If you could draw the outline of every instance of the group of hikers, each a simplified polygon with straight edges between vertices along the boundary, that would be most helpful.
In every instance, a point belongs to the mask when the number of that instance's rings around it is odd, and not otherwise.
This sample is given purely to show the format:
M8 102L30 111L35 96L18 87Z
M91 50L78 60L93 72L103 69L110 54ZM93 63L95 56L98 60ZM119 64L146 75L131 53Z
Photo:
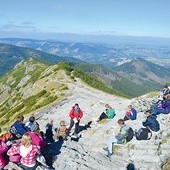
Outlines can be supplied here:
M41 131L40 127L34 116L30 117L28 122L24 124L24 116L19 116L14 124L11 126L9 131L0 131L0 169L3 169L8 163L8 162L16 164L21 168L25 170L35 170L38 165L39 165L38 160L43 159L48 167L54 169L52 165L52 159L50 155L46 154L46 150L50 144L56 141L66 140L72 136L70 132L74 125L75 125L74 131L73 135L78 138L79 129L79 125L80 121L83 116L83 112L80 108L77 102L72 108L69 114L70 120L70 124L68 128L67 127L64 120L60 121L60 127L55 129L54 130L53 124L53 120L47 123L45 132ZM156 132L160 130L159 122L156 119L158 114L162 113L166 114L170 113L170 91L166 85L161 94L162 96L152 109L153 110L147 110L145 113L147 117L146 120L142 123L145 128L140 128L136 134L138 134L138 139L140 139L139 130L142 135L142 131L146 130ZM132 128L125 124L125 121L130 120L137 120L137 111L130 104L123 119L119 119L117 122L120 127L119 133L110 137L108 141L108 147L103 149L107 152L107 156L110 158L113 153L113 143L123 144L131 140L134 134L134 132ZM115 117L115 109L108 104L106 104L106 113L102 113L97 121L98 123L104 119L111 119ZM146 139L149 139L148 135Z
M47 154L46 150L47 150L49 145L56 141L67 140L68 136L71 136L70 132L75 123L74 135L78 138L78 128L80 120L83 116L83 113L78 104L76 103L72 108L69 114L70 118L70 126L67 128L64 120L60 121L60 127L54 129L53 124L53 120L47 123L45 132L41 131L39 125L34 116L30 117L28 122L24 124L24 117L19 115L16 121L10 128L9 131L1 131L0 134L0 169L3 169L8 163L12 163L12 168L16 165L22 169L27 170L35 170L39 164L45 165L51 169L55 169L52 165L52 159L51 155ZM42 162L38 160L44 160ZM55 134L52 133L55 131Z
M160 125L158 121L157 120L157 115L161 114L169 114L170 112L170 90L168 86L166 85L165 85L162 90L159 97L157 102L152 106L151 105L151 109L145 111L146 119L142 124L145 127L143 128L138 129L140 130L134 132L132 128L125 124L125 121L130 120L136 120L137 118L137 111L131 106L133 105L129 105L126 113L124 118L123 119L119 119L117 122L120 127L120 130L118 134L114 134L108 138L108 145L106 148L102 148L106 151L107 151L107 156L110 157L113 155L113 145L116 144L124 144L130 141L133 137L135 135L137 140L148 140L151 138L152 134L152 132L158 132L160 129ZM106 104L106 114L105 118L112 118L115 116L115 112L114 109L109 106L109 108ZM108 113L111 113L112 111L112 116L108 116ZM98 122L102 120L101 117L100 117L98 121L96 122ZM104 115L103 112L102 115Z

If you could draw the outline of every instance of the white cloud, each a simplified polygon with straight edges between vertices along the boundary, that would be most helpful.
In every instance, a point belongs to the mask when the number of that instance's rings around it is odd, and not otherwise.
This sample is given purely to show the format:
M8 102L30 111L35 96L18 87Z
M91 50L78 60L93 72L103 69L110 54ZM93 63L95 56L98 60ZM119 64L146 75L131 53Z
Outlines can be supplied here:
M0 25L0 29L3 31L38 31L39 29L35 26L33 22L27 21L23 21L20 23L19 24L14 22L12 19L11 21L10 21L6 24Z
M30 21L23 21L22 20L21 25L31 26L35 25L34 22Z

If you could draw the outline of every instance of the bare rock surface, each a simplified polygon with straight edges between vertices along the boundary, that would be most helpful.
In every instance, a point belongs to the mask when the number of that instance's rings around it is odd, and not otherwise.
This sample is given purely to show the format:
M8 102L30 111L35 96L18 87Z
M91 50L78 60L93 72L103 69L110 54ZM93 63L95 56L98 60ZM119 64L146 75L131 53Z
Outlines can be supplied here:
M107 147L107 141L110 135L119 131L119 127L117 125L117 120L124 117L126 109L129 104L132 104L138 112L138 118L134 121L127 121L126 123L134 129L138 129L142 127L142 122L145 118L144 111L150 108L150 107L156 99L145 95L132 100L123 98L105 93L92 88L86 85L77 79L74 83L68 83L69 90L68 91L69 96L65 98L62 102L49 108L40 111L35 114L36 117L41 129L45 131L45 126L50 120L54 120L54 128L59 127L59 121L64 120L69 127L69 113L72 107L76 103L78 103L84 114L80 124L82 129L79 134L81 134L81 138L77 141L71 140L73 141L68 140L61 143L57 141L52 145L52 152L54 155L54 160L53 165L56 169L61 170L126 170L126 168L129 163L133 163L137 170L161 170L161 168L170 154L170 134L169 130L170 126L170 115L159 115L158 118L162 129L157 133L153 133L151 140L145 141L137 141L135 137L128 143L124 145L116 145L114 148L114 155L110 158L107 157L103 147ZM110 104L116 110L116 115L113 119L100 122L102 123L97 123L96 121L102 112L105 111L105 105L106 103Z

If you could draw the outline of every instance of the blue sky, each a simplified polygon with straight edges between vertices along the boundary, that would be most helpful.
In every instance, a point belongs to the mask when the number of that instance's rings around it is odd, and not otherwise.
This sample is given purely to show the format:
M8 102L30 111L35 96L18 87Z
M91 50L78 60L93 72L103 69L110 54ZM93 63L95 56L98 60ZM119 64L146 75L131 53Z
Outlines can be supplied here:
M0 7L0 37L9 37L32 38L36 37L41 38L53 38L55 34L59 33L63 33L87 35L124 35L158 37L170 37L170 0L1 0Z

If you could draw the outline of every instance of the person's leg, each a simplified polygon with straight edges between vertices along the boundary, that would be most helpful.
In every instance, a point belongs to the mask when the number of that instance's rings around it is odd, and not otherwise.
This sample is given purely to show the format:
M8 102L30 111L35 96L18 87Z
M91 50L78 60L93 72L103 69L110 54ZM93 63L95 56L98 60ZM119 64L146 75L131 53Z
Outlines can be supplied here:
M113 136L111 136L110 138L109 136L108 145L108 150L111 155L113 152L113 143L117 143L117 139Z
M157 108L155 108L153 112L153 115L157 115L161 113L163 113L163 109Z
M98 120L98 121L102 121L100 120L105 119L109 117L103 112L100 116Z
M36 165L33 167L28 167L24 165L22 165L20 166L24 169L22 170L35 170L36 169Z
M80 121L78 121L75 125L75 127L74 134L77 135L78 134L78 130Z
M74 120L72 119L70 119L70 125L67 131L67 136L69 136L70 131L74 125Z
M129 120L129 119L125 114L124 121Z

